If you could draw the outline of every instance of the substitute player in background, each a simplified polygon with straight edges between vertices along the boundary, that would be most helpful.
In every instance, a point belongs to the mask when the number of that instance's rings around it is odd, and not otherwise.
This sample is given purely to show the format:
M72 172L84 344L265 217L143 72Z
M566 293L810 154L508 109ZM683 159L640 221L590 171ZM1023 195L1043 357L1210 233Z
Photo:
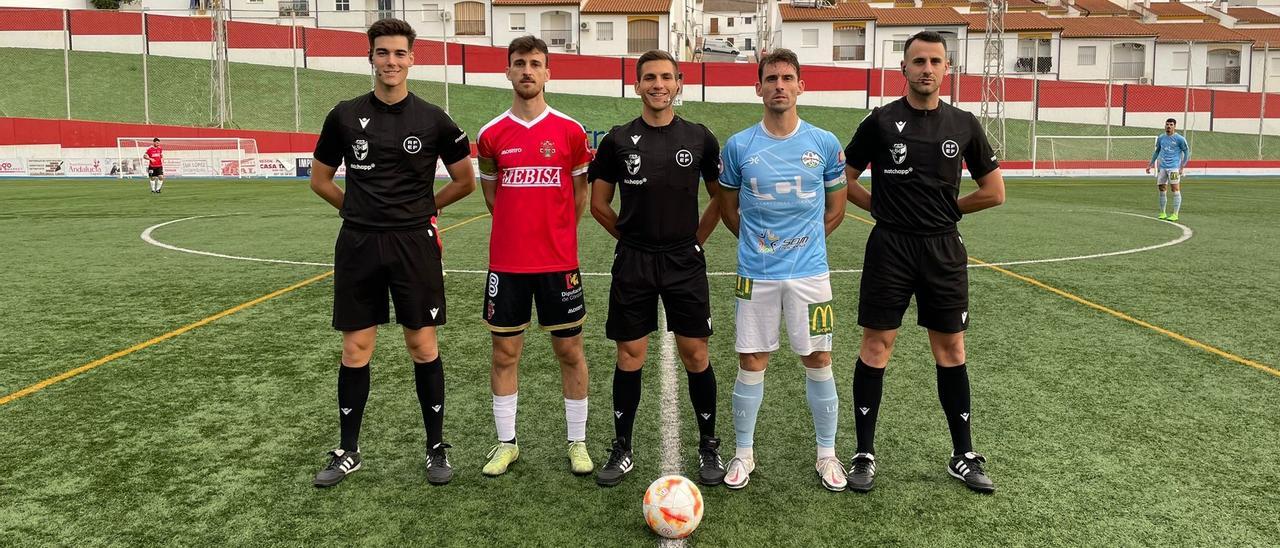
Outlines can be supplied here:
M853 382L857 451L851 462L848 485L853 490L867 492L873 487L875 467L874 433L882 391L882 379L904 314L914 293L917 299L918 324L926 328L936 365L937 390L950 430L953 448L947 467L949 474L964 481L969 488L988 493L995 487L982 468L985 458L973 451L970 433L970 395L964 341L968 320L967 253L956 225L963 215L999 205L1004 202L1004 183L996 158L976 117L939 100L939 86L948 69L945 42L940 34L926 30L907 39L902 67L909 89L907 96L872 111L860 124L846 150L850 202L870 212L877 222L867 242L860 290L859 319L863 334ZM958 198L962 161L978 184L978 190ZM856 182L869 163L872 167L873 193Z
M675 333L676 346L687 373L689 393L699 430L699 483L719 485L725 475L715 431L717 394L715 376L708 356L708 338L712 333L706 263L702 246L720 220L717 202L720 148L714 134L704 126L677 117L671 105L681 90L682 77L676 60L666 51L650 50L637 59L635 91L643 103L641 116L612 130L602 139L587 177L592 181L591 210L594 217L618 241L612 270L606 336L617 343L617 360L613 378L613 396L615 436L608 458L596 477L601 486L616 486L632 468L632 436L634 421L641 397L641 370L646 359L650 333L658 329L658 298L662 300L669 330ZM711 197L708 207L699 215L699 179ZM611 204L616 188L621 194L620 212L615 212Z
M163 150L160 144L160 138L153 138L153 145L146 150L143 157L148 161L148 175L150 182L151 193L160 193L164 181L163 162Z
M1165 132L1156 138L1153 154L1145 173L1150 173L1153 167L1157 167L1156 181L1159 194L1160 211L1158 218L1177 222L1182 201L1180 186L1182 172L1190 158L1189 147L1184 137L1176 132L1176 119L1168 118L1165 124ZM1173 188L1173 213L1166 213L1167 198L1166 184Z
M343 346L338 378L338 403L342 445L330 453L330 463L314 477L316 486L332 486L361 467L358 439L370 382L369 365L375 344L378 325L389 322L388 291L411 358L427 439L426 471L430 484L447 484L453 475L442 436L444 409L444 373L437 342L437 327L447 320L436 211L466 196L476 188L467 137L442 109L410 94L406 76L413 63L414 29L401 19L382 19L368 28L369 58L377 76L374 91L336 105L327 116L316 146L311 177L311 189L340 211L343 221L335 247L333 327L342 332ZM433 196L437 159L442 160L452 180ZM334 183L336 168L346 163L346 192Z
M735 456L728 464L724 484L733 490L745 487L755 466L754 435L757 415L763 398L763 378L771 353L779 349L779 324L784 317L791 347L805 367L807 398L815 427L817 451L816 470L822 486L833 491L845 490L845 472L834 450L840 404L830 364L834 323L825 239L843 220L846 197L841 146L833 134L799 119L796 100L804 90L798 59L792 51L778 48L760 59L756 89L765 106L762 122L732 136L724 145L721 212L727 227L739 238L736 301L736 343L740 366L732 395L736 438Z
M577 222L587 204L587 169L591 156L582 125L547 105L543 91L550 76L547 44L532 36L522 36L509 43L507 76L513 87L513 107L484 126L477 136L481 184L492 219L489 268L482 311L492 336L491 388L498 443L492 447L482 473L489 476L502 475L519 456L515 427L518 401L518 368L526 329L531 321L531 305L536 303L539 324L550 333L553 350L560 364L567 428L567 452L573 474L588 475L594 468L585 443L588 412L588 374L581 333L586 311L578 260Z

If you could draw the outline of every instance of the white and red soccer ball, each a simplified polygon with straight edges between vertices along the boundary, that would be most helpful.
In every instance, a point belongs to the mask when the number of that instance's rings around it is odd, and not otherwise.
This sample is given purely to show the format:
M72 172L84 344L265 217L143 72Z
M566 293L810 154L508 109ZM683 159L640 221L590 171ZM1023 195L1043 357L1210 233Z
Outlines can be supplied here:
M646 522L653 531L662 537L676 539L688 537L699 525L703 515L704 507L701 493L697 486L687 478L677 475L670 475L657 478L646 490L643 501L643 512Z

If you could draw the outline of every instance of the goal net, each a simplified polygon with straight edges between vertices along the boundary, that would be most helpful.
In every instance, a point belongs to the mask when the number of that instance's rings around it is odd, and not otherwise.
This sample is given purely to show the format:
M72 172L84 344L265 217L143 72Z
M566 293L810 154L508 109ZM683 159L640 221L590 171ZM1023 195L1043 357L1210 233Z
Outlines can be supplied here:
M258 151L256 141L250 138L162 138L160 144L163 154L164 173L166 177L244 177L256 175L258 170ZM120 177L146 177L148 164L145 153L152 144L152 137L117 137L117 143Z
M1032 149L1032 175L1039 176L1080 175L1109 170L1141 168L1147 165L1154 151L1155 135L1147 136L1092 136L1070 135L1037 135L1034 139Z

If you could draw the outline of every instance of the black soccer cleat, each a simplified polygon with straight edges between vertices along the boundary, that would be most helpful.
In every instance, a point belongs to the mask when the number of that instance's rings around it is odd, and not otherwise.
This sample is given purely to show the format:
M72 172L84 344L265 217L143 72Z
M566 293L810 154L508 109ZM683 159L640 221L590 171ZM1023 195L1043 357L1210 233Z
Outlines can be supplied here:
M859 492L869 492L874 486L876 467L874 455L867 453L857 453L852 457L849 469L846 478L848 489Z
M632 452L623 438L615 438L604 465L598 472L596 480L597 484L604 487L611 487L619 485L627 473L631 471L633 467Z
M725 475L725 469L718 451L720 444L720 438L708 436L703 436L700 441L698 452L699 465L698 482L704 485L719 485L723 482Z
M428 450L426 460L426 467L428 482L433 485L444 485L450 482L453 476L453 470L448 460L446 449L451 448L450 444L444 443L440 443Z
M969 489L984 493L992 493L996 490L994 484L985 473L981 465L986 462L985 457L975 452L968 452L961 455L954 455L950 458L947 470L950 475L964 482Z
M336 449L329 452L330 462L315 476L313 484L317 487L328 487L336 485L348 475L360 469L362 462L359 452L348 452L341 449Z

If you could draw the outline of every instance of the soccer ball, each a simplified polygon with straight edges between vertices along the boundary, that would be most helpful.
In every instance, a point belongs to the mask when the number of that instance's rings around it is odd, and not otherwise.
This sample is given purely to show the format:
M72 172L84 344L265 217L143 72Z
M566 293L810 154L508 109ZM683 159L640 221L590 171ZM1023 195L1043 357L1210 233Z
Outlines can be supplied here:
M687 537L699 526L704 510L701 492L697 486L687 478L677 475L669 475L656 479L646 490L643 501L643 511L646 522L654 532L665 538L678 539Z

